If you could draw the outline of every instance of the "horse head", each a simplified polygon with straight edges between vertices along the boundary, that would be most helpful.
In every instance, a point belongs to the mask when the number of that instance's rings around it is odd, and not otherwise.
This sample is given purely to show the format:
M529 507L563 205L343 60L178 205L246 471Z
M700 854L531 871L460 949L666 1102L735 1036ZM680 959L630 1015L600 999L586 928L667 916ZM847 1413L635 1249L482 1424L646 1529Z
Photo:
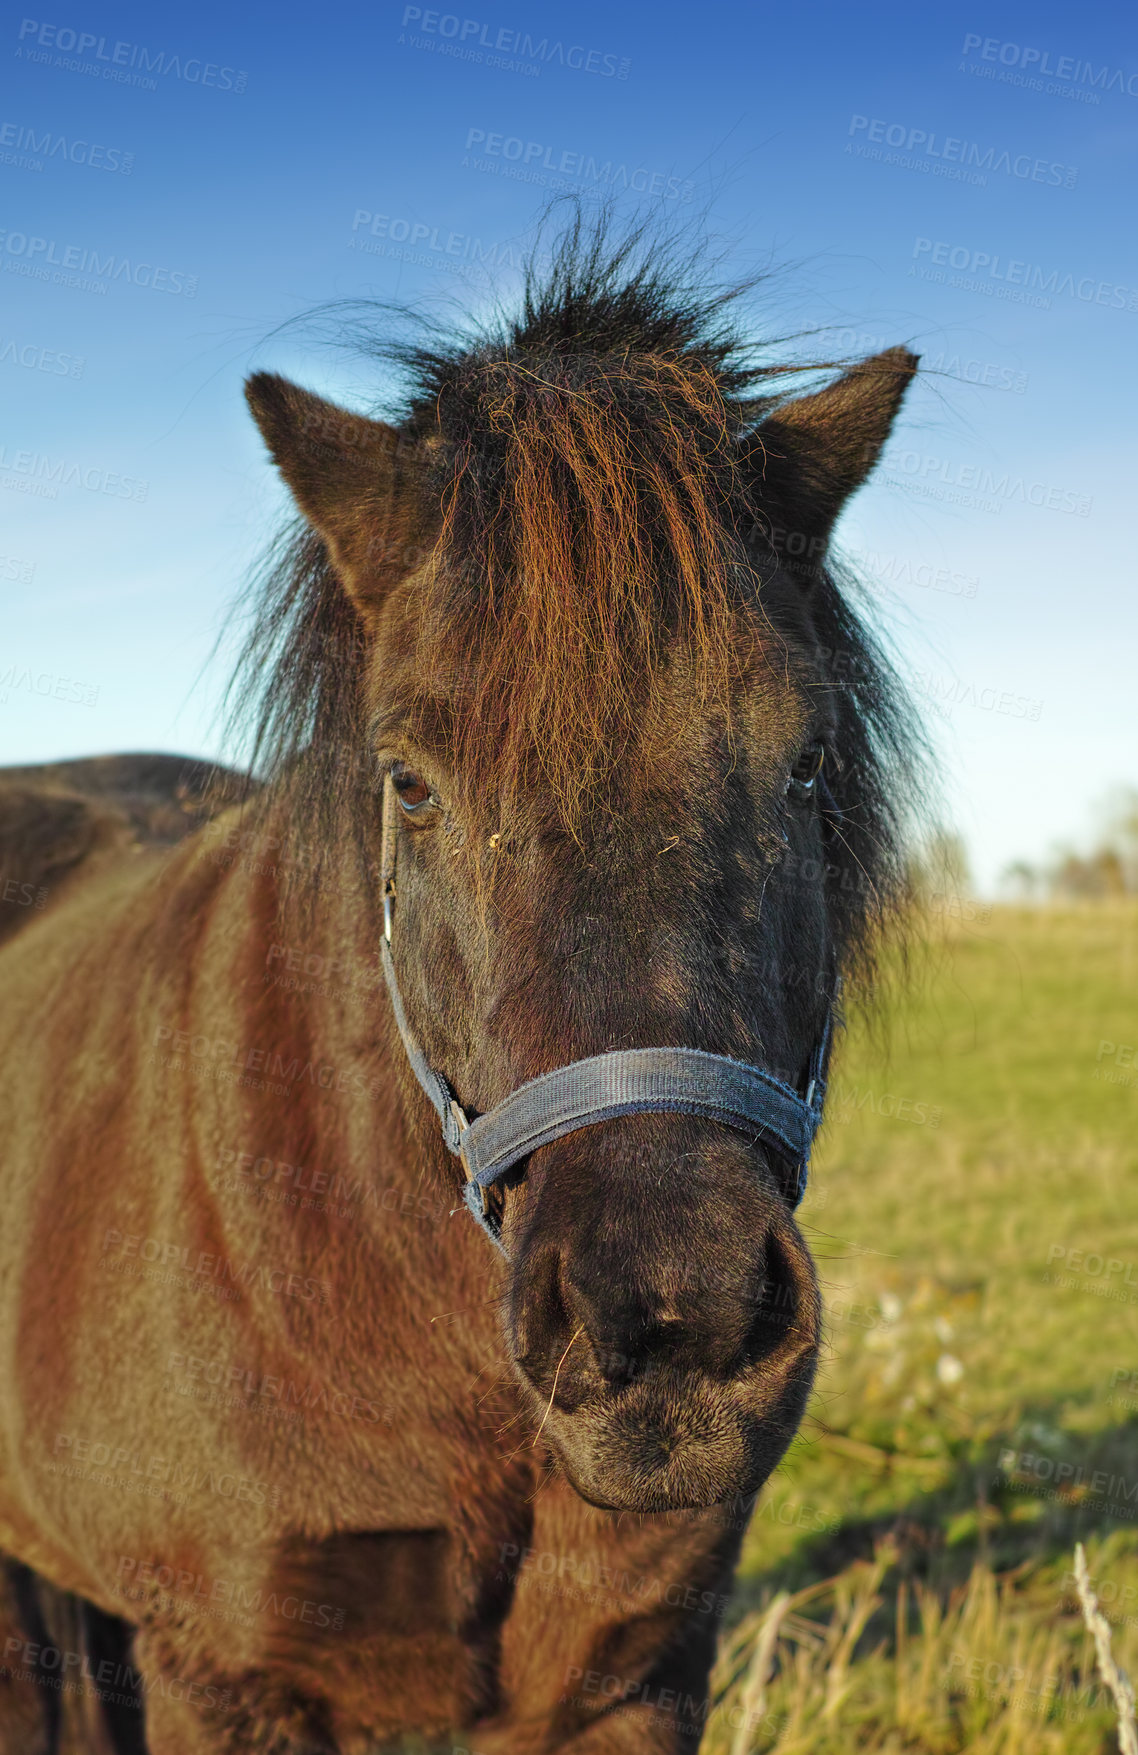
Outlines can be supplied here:
M352 695L344 714L389 782L398 860L396 967L409 1030L467 1117L491 1112L526 1081L598 1054L662 1046L731 1058L803 1093L836 1003L837 984L898 888L900 863L888 755L899 712L889 670L826 566L830 531L880 453L917 361L898 347L793 400L742 369L726 347L644 282L624 296L576 298L566 285L535 301L509 334L415 359L416 387L397 425L342 410L280 378L261 373L248 386L252 411L310 529L305 564L328 690ZM512 1165L485 1195L502 1248L504 1339L537 1424L575 1489L594 1505L654 1513L754 1492L780 1460L804 1413L819 1347L820 1301L812 1258L795 1216L796 1164L770 1132L658 1107L565 1130ZM351 804L364 842L379 837L378 794L362 788ZM398 1057L409 1112L427 1112L409 1067Z

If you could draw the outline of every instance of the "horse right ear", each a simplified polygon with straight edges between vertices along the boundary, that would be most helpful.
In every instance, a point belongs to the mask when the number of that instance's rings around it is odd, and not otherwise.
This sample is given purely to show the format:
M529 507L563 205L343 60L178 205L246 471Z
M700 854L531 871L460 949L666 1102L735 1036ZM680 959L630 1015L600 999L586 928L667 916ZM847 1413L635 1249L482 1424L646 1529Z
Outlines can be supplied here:
M423 563L434 544L424 482L425 447L386 424L343 409L277 375L259 372L246 382L246 399L273 459L304 516L323 539L336 572L361 613L376 609L391 585Z
M825 547L834 524L848 498L864 483L879 457L919 363L918 357L903 347L895 347L860 362L821 391L781 404L744 443L744 467L759 507L777 523Z

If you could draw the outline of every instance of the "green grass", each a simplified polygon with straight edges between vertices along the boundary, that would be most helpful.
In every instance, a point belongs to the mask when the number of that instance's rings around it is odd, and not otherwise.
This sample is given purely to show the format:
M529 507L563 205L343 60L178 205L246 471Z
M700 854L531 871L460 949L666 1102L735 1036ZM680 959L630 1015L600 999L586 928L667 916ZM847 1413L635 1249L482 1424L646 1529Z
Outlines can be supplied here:
M969 923L934 923L906 990L890 1006L887 1055L879 1031L853 1025L834 1070L832 1115L819 1143L802 1219L818 1260L830 1314L827 1351L806 1425L764 1495L747 1539L706 1742L707 1755L849 1755L850 1751L1096 1754L1117 1749L1113 1707L1101 1691L1070 1578L1075 1540L1083 1540L1122 1665L1138 1676L1138 1065L1103 1054L1118 1083L1095 1077L1104 1040L1138 1063L1138 906L1133 901L1061 909L998 909Z

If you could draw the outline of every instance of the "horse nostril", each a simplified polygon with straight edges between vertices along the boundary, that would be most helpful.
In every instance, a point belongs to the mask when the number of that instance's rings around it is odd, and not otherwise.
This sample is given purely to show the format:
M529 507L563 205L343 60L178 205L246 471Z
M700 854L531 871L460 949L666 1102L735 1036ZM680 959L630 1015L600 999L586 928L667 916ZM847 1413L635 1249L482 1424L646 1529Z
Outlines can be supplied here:
M525 1285L513 1310L514 1359L539 1393L567 1411L606 1383L615 1387L619 1381L629 1381L634 1364L618 1344L596 1339L601 1327L590 1301L572 1284L561 1248L549 1244L534 1256L527 1270Z
M641 1362L629 1348L593 1341L592 1352L597 1368L608 1387L615 1389L623 1388L641 1372Z
M689 1335L689 1330L682 1321L666 1319L644 1323L640 1327L630 1326L628 1333L619 1340L610 1342L597 1338L592 1340L592 1349L598 1370L610 1388L620 1389L643 1377L659 1362L674 1358Z
M657 1364L673 1362L692 1337L690 1326L680 1319L652 1317L643 1312L613 1312L573 1281L562 1250L550 1244L533 1257L513 1313L513 1336L517 1363L542 1395L554 1395L560 1407L574 1404L591 1391L618 1391L648 1376Z
M778 1350L789 1332L798 1322L801 1310L802 1293L795 1265L781 1239L771 1231L765 1241L762 1269L754 1291L754 1311L747 1343L748 1362L755 1363Z
M538 1389L548 1394L555 1382L559 1359L576 1324L567 1301L561 1251L552 1244L539 1251L529 1266L523 1293L513 1312L515 1354L518 1364Z

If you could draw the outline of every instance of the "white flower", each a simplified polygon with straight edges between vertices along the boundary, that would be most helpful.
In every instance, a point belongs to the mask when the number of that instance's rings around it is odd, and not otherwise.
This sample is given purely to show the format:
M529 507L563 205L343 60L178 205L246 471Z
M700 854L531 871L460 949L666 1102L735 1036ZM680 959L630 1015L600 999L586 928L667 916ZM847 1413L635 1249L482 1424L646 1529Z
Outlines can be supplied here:
M964 1374L964 1366L961 1361L952 1354L943 1353L937 1361L936 1370L937 1376L940 1382L945 1385L952 1385L960 1381Z
M904 1309L901 1299L895 1294L890 1292L882 1292L879 1297L879 1306L886 1322L892 1323L898 1321Z

